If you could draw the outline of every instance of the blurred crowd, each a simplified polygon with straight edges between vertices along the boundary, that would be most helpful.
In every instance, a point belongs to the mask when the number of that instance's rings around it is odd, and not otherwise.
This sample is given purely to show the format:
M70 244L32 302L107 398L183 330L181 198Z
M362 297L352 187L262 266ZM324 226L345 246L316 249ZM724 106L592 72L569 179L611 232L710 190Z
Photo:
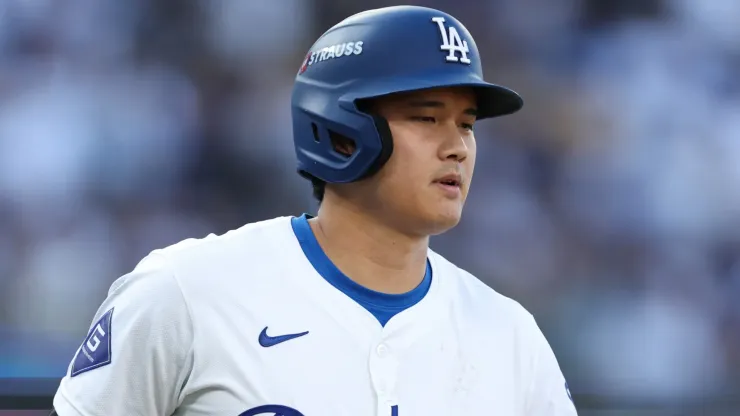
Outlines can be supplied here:
M440 8L456 16L471 30L482 53L487 79L516 89L526 102L519 114L478 124L479 161L464 219L458 228L433 240L433 247L502 293L518 300L534 314L552 345L574 392L670 400L740 393L740 77L740 2L729 0L417 0L404 2ZM189 238L222 233L251 221L315 211L309 184L295 173L289 105L293 79L311 43L327 28L356 11L398 3L379 0L104 0L25 1L5 0L0 1L0 377L61 377L112 281L132 268L149 251Z

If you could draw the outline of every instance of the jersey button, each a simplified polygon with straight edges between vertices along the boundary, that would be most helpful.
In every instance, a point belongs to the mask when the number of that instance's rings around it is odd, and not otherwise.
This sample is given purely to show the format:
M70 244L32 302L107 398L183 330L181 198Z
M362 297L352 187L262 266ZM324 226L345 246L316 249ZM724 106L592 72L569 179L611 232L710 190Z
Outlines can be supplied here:
M386 356L388 353L388 348L385 344L381 344L376 348L376 352L378 356L382 358Z

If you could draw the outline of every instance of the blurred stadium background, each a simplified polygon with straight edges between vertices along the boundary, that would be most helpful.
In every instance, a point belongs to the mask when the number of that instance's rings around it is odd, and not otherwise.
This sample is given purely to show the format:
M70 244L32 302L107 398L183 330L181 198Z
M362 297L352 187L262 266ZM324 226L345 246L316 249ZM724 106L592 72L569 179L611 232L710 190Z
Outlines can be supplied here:
M582 415L740 415L740 6L735 0L429 0L405 2L444 9L462 20L473 33L483 54L487 78L517 89L525 98L525 110L514 116L478 125L480 157L466 215L457 230L433 240L434 247L534 313L554 348ZM399 3L377 0L0 0L0 379L6 402L23 394L52 394L110 284L151 250L188 238L223 232L251 221L315 211L308 183L295 175L289 107L292 80L313 40L334 23L360 10Z

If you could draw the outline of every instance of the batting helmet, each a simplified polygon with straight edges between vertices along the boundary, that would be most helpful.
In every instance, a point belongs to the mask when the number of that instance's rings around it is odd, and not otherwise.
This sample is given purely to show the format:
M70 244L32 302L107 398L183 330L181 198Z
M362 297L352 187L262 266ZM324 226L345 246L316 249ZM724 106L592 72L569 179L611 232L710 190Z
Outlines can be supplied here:
M440 87L464 86L473 88L477 95L479 119L511 114L519 110L524 105L519 95L510 89L484 81L478 48L468 30L454 17L435 9L412 6L396 6L367 11L351 16L325 32L311 48L297 74L292 95L292 113L294 141L299 173L306 178L314 177L329 183L347 183L369 176L381 168L391 155L393 147L389 127L384 119L362 111L361 101L391 94ZM336 135L354 141L354 150L350 156L336 151L332 143Z

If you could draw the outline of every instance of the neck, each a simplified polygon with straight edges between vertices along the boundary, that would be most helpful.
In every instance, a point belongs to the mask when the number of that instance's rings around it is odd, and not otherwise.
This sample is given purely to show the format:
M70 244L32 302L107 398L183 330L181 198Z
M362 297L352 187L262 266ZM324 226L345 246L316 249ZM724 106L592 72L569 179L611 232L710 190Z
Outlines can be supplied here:
M350 203L342 201L325 201L319 210L317 217L308 221L321 247L339 270L359 284L375 291L395 294L408 292L420 284L425 274L429 238L407 235Z

